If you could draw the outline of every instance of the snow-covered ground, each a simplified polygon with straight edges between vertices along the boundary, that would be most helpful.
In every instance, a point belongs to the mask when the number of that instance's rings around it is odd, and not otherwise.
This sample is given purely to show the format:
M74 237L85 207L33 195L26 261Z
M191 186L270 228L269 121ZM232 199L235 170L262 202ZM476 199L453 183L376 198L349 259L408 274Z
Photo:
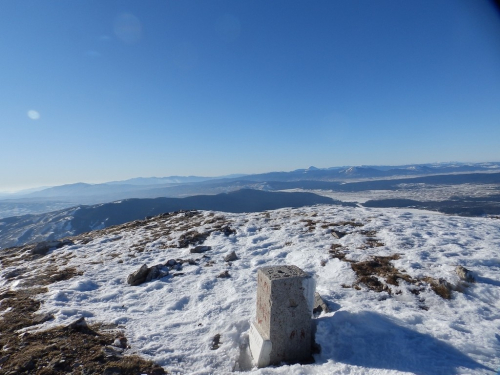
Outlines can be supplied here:
M288 189L282 191L295 192L310 192L346 202L353 202L364 203L369 200L396 199L410 199L420 201L438 201L447 200L453 197L487 197L493 195L498 195L499 189L497 184L463 184L449 185L441 184L435 185L431 184L419 183L411 184L407 183L399 185L397 190L367 190L350 192L315 189Z
M81 243L51 251L48 255L25 266L34 274L45 266L76 267L84 273L74 278L49 285L49 292L38 296L43 300L42 311L53 313L56 319L37 328L41 329L72 322L82 315L90 322L116 323L124 331L134 352L155 361L174 374L226 374L240 369L255 374L494 374L500 366L500 220L446 216L441 214L392 209L374 209L328 206L315 206L297 209L282 209L265 213L239 214L218 213L237 233L227 236L219 231L213 231L204 244L213 248L205 254L189 254L189 248L176 248L180 236L188 230L207 231L214 226L214 213L204 212L188 221L179 220L183 213L153 220L151 224L102 235L85 244ZM316 342L322 347L313 364L284 366L259 369L246 367L249 323L255 315L256 271L262 265L293 264L314 275L317 281L317 290L333 311L315 318L317 325ZM362 261L374 256L400 255L400 259L393 261L394 266L414 278L443 278L454 284L459 282L454 270L457 263L475 272L477 282L446 300L435 294L428 285L417 295L410 292L410 285L402 281L399 286L390 285L392 293L345 288L355 282L356 276L349 263L329 256L328 250L335 243L343 246L350 260ZM182 275L172 276L135 286L126 284L127 276L145 263L150 266L176 258L201 260L195 265L183 264ZM377 240L385 246L366 247L366 231L375 231ZM22 288L22 281L1 281L3 288ZM221 347L211 351L210 345L215 334L221 334ZM239 259L228 265L222 258L234 250ZM328 225L344 221L363 223L362 227ZM332 228L348 232L340 240L331 235ZM224 270L229 270L230 278L216 278ZM7 266L1 274L12 270Z

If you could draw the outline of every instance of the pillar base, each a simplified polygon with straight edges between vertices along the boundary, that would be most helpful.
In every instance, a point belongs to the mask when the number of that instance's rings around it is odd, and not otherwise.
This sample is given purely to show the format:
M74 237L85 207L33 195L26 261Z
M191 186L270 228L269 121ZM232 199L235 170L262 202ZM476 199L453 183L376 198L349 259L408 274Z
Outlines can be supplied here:
M272 348L272 344L269 338L263 336L263 335L253 321L250 327L249 337L249 341L250 351L252 355L255 365L260 368L268 366L270 363L270 356Z

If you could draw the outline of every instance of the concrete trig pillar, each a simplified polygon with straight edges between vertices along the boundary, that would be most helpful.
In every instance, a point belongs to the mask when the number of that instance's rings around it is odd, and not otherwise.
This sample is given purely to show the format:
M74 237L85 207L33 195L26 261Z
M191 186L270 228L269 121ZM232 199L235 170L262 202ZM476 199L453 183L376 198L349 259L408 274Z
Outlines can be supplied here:
M250 350L257 367L264 367L270 365L276 365L282 362L298 362L309 359L311 355L311 347L313 339L312 322L312 314L315 290L315 282L313 278L296 266L275 266L259 268L257 275L258 281L257 291L256 320L251 325L249 337Z

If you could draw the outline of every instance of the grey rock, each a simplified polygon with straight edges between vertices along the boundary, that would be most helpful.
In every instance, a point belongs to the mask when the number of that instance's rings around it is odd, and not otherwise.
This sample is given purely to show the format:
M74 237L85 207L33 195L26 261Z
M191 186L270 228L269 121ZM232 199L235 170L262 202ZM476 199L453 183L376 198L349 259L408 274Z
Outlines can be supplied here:
M471 271L462 266L458 265L455 270L457 274L461 280L466 282L473 283L475 282L475 279Z
M89 329L84 317L82 317L67 326L66 327L67 329L81 332L88 331Z
M55 248L55 249L60 248L67 245L74 245L73 241L66 239L62 240L52 241L44 241L37 244L31 251L32 254L37 255L46 255L50 249Z
M203 253L208 251L211 250L211 246L197 246L191 249L190 248L190 253Z
M162 278L168 275L169 271L167 267L160 264L159 264L149 268L145 280L145 282L149 282L149 281Z
M105 345L102 349L104 354L107 358L122 358L123 356L124 349L122 348L110 345L106 346Z
M132 286L136 286L141 284L146 281L146 277L148 276L149 270L148 266L144 263L138 270L131 274L127 277L127 283L131 285Z
M215 277L219 278L227 278L231 277L228 271L227 270L220 273L220 274Z
M227 255L224 259L225 262L229 262L237 260L238 258L235 252L236 251L232 251L231 253Z
M182 264L179 263L175 265L171 268L178 271L182 270Z
M216 334L213 338L210 347L211 350L217 350L220 346L221 342L220 341L221 336L220 334Z
M225 236L228 236L232 234L236 234L236 230L231 228L229 225L222 227L221 230Z
M322 298L319 293L315 292L314 306L313 311L314 314L319 314L322 312L326 313L330 312L330 310Z
M173 266L177 264L177 261L174 259L169 259L166 263L167 266Z
M35 315L32 321L34 325L40 324L54 319L54 316L51 314L47 313L45 314Z
M347 233L335 230L332 230L332 234L335 238L340 239L344 237Z

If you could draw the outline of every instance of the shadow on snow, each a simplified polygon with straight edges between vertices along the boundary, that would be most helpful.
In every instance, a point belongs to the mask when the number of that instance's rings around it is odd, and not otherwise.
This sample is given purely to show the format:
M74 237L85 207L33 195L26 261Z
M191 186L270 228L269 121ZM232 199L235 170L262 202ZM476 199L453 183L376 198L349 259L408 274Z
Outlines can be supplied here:
M495 286L500 286L500 281L499 281L484 277L476 276L476 282L481 283L487 284Z
M317 358L316 364L332 359L337 362L364 367L396 370L416 373L420 375L426 375L451 374L456 373L456 369L461 367L473 370L493 370L473 360L450 345L431 336L400 326L394 321L382 315L367 311L354 314L346 311L339 311L332 316L317 318L317 325L316 342L322 346L321 354Z

